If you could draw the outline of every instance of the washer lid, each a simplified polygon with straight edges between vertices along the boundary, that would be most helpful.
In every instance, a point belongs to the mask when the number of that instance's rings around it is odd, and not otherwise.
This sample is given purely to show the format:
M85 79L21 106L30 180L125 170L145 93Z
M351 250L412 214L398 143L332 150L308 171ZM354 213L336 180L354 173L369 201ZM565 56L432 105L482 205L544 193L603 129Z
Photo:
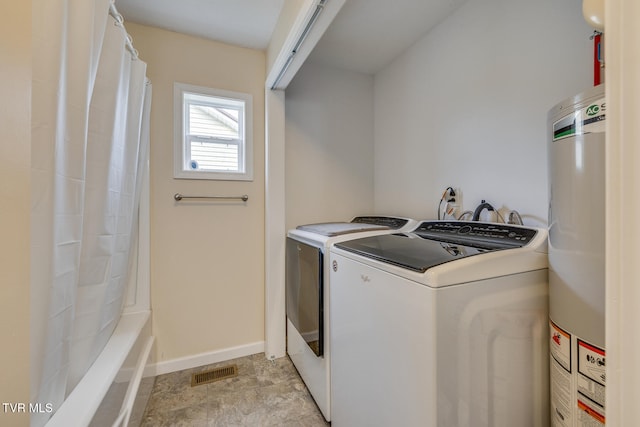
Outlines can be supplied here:
M305 231L325 236L331 237L351 233L367 231L384 230L390 229L386 226L363 223L332 222L330 223L322 223L302 225L295 227L299 230Z
M417 272L423 273L432 267L452 261L479 254L498 250L500 249L488 249L426 239L416 234L392 234L373 236L337 243L335 246L341 249Z

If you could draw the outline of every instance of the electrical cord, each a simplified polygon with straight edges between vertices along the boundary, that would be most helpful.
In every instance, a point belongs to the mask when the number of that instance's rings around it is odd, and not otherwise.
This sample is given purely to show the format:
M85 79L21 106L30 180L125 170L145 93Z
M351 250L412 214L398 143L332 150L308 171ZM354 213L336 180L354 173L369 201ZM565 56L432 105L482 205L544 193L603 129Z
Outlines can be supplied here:
M482 201L476 208L473 213L472 221L479 221L480 214L481 214L483 210L487 209L488 211L492 211L496 212L497 218L503 222L501 223L507 223L504 218L500 213L499 210L495 209L492 205L484 200L482 200Z
M510 211L508 218L509 218L508 224L509 223L510 224L523 225L523 221L521 216L518 211L514 210Z
M464 219L462 218L468 215L473 216L473 211L467 210L469 211L465 211L456 219L460 220Z
M446 202L455 201L455 191L452 187L448 186L445 190L442 195L438 205L438 210L437 214L438 220L444 219L444 216L447 214L441 216L442 208L442 204L447 198Z
M452 213L448 213L455 219L462 220L467 216L471 216L471 221L479 221L479 216L484 209L495 212L498 220L505 224L517 224L521 225L523 224L521 216L517 211L513 210L509 212L509 222L507 222L500 212L500 211L496 209L489 203L484 200L479 204L474 211L469 210L465 211L456 218ZM443 193L438 205L438 220L444 219L447 213L445 204L445 213L441 215L443 202L447 201L447 205L451 201L455 201L455 190L451 187L447 187Z

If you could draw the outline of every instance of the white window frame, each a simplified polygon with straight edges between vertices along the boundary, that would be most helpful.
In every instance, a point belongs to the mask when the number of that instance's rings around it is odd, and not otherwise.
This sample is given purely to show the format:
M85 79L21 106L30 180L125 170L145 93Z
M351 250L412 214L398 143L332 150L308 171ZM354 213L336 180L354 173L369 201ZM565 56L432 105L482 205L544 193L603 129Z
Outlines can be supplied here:
M249 94L174 82L174 178L179 179L235 180L246 181L253 181L253 137L252 126L253 122L252 105L252 96ZM238 139L239 171L194 170L185 168L185 153L190 152L190 143L185 131L185 125L189 119L185 99L185 94L192 94L197 96L214 97L219 99L221 105L227 102L231 104L244 103L243 116L239 121L239 141Z

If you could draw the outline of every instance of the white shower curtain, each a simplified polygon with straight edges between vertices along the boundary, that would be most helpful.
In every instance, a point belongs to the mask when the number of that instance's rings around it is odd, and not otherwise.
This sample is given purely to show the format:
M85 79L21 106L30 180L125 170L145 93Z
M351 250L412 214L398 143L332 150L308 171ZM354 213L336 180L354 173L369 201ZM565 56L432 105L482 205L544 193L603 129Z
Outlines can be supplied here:
M106 344L121 314L130 263L129 257L140 189L139 170L147 151L140 143L146 64L132 56L126 49L126 31L109 14L110 0L33 0L33 25L32 164L31 357L31 402L51 405L56 410L79 381ZM51 414L32 414L31 426L44 425Z

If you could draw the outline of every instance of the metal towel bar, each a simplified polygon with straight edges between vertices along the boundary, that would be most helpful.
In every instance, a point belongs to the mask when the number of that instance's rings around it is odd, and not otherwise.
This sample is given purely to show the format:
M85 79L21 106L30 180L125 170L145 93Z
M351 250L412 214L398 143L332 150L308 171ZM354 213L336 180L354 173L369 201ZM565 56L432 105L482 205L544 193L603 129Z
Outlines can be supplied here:
M236 196L187 196L177 193L173 196L176 201L180 201L184 199L206 199L227 200L241 200L245 202L249 199L248 195Z

